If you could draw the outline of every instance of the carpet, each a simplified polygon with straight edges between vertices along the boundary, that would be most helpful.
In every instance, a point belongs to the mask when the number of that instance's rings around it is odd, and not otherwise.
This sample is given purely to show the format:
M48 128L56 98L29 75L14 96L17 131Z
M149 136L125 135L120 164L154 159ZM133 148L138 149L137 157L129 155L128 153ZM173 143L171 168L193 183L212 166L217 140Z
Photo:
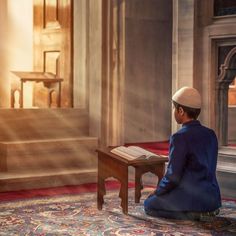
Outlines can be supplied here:
M213 235L217 236L221 235L227 236L236 235L236 201L223 201L223 206L220 213L213 222L199 222L170 220L159 218L155 218L145 215L143 208L143 201L151 190L149 189L144 189L140 204L134 204L134 188L129 189L129 215L124 215L120 207L120 198L118 198L119 190L109 190L104 198L105 202L101 211L97 210L96 197L96 192L89 193L71 194L56 196L31 198L31 199L6 201L0 202L0 235L3 236L29 236L33 235L48 236L57 235L70 236L74 235L82 236L87 235L92 236L96 236L105 235L103 236L124 235L149 236L154 235L159 236L163 235L168 236L202 236Z
M32 198L55 196L69 194L76 194L92 192L96 192L97 190L97 183L88 183L86 184L76 185L46 188L38 189L23 190L4 192L0 192L0 202L3 201ZM106 189L111 190L120 188L120 182L115 180L107 180L105 183ZM134 182L129 182L128 187L130 188L135 186Z

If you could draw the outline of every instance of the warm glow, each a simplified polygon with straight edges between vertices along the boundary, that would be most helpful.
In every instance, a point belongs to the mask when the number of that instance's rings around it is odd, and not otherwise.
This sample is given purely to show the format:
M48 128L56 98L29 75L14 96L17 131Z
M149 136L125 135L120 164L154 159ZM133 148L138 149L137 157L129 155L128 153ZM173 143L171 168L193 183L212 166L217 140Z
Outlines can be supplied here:
M228 105L231 106L236 106L236 80L235 78L229 86L228 97Z
M33 83L31 82L27 82L25 83L24 84L24 108L32 108L33 100Z
M32 71L33 67L33 0L21 0L20 4L15 0L7 0L7 7L8 10L7 15L7 22L9 31L7 37L8 37L7 54L8 59L7 60L8 75L9 81L6 83L10 85L12 79L15 79L15 76L10 71ZM24 108L32 108L32 83L24 83ZM10 89L8 85L6 93L10 94ZM16 95L16 99L18 99L20 95ZM3 105L8 107L8 104Z

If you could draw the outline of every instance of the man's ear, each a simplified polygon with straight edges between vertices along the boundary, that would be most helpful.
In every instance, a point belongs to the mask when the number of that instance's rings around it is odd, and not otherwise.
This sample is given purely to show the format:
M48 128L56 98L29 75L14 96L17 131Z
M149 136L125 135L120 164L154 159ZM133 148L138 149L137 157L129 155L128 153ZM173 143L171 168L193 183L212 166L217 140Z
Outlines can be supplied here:
M184 111L182 107L180 105L179 110L180 115L184 115Z

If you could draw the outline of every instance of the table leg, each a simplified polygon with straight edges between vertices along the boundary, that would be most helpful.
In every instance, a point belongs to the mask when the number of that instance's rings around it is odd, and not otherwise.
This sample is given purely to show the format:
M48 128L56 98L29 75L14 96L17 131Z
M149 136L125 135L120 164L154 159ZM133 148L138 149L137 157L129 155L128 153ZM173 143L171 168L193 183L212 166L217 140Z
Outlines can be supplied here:
M142 175L145 173L150 172L158 176L158 181L159 181L163 178L165 170L165 163L154 166L136 166L135 169L135 203L139 203L140 202L141 194L141 190L143 189L142 180Z
M106 192L105 187L105 182L106 176L105 178L103 169L105 164L103 163L102 158L101 160L99 155L97 159L101 161L98 161L98 176L97 193L97 208L100 210L102 210L102 206L104 202L104 200L103 196L104 196Z
M154 173L157 177L158 175L158 182L160 182L160 181L163 177L165 173L165 164L161 164L159 165L155 168L156 169L151 172Z
M61 107L61 82L59 82L58 85L57 98L57 106L60 107Z
M135 203L139 203L140 201L141 195L141 191L143 188L142 182L142 178L141 178L143 173L142 172L139 168L135 168Z
M103 197L105 194L105 179L101 178L98 178L97 194L97 206L98 210L102 210L102 206L104 202L104 198Z
M24 94L23 90L24 86L23 87L23 83L21 80L21 84L20 97L20 108L23 108L23 102L24 104L23 99Z
M121 206L124 214L128 214L128 167L126 167L125 166L124 171L122 174L121 184L119 196L121 199Z

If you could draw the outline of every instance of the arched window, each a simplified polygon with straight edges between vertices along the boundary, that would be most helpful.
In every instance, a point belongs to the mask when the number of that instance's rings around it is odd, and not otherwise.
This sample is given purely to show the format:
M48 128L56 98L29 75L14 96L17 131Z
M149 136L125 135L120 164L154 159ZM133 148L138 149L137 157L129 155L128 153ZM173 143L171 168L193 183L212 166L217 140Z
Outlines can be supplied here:
M234 131L235 124L234 119L228 119L229 115L234 116L236 106L229 106L229 90L230 86L233 86L235 80L236 74L236 46L227 46L225 47L220 47L218 51L222 53L219 56L219 73L217 81L218 94L217 107L217 124L219 137L219 141L220 145L227 146L230 142L234 141L235 135ZM229 138L228 134L233 137L233 139ZM223 64L221 62L223 58ZM232 125L232 130L231 128Z

